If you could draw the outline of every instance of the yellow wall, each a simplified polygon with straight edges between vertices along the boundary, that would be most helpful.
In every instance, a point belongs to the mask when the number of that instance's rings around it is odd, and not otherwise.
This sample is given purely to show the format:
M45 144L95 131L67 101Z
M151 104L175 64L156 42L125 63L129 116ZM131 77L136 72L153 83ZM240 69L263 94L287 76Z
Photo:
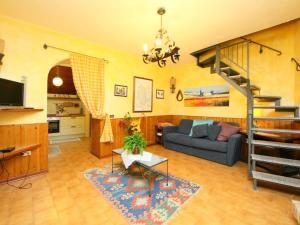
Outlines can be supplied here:
M168 87L170 75L164 74L165 70L161 69L156 65L145 65L142 61L140 57L101 46L97 44L79 39L30 24L5 17L0 16L0 35L1 39L5 40L5 55L0 73L0 77L13 80L20 81L22 76L27 76L27 86L26 107L44 108L44 112L34 113L0 113L0 124L11 124L34 123L46 122L47 102L47 76L50 68L60 61L69 58L67 53L51 49L45 50L42 47L44 43L99 57L103 57L109 60L106 70L106 96L105 111L118 117L122 117L127 111L132 111L133 80L133 76L139 76L153 79L153 89L165 89L165 100L157 100L153 95L153 112L145 115L156 115L169 114L170 112L167 104L169 97ZM128 85L128 97L115 97L113 93L114 88L114 84Z
M109 60L106 70L106 81L105 90L106 96L105 111L118 117L122 117L127 111L132 112L133 76L140 76L153 79L154 88L153 97L153 112L145 115L168 115L166 114L232 117L240 118L246 116L246 98L232 87L230 91L230 107L184 107L182 102L176 101L176 94L169 94L169 80L171 76L175 76L177 80L177 90L189 87L198 87L211 85L226 84L217 74L210 74L209 68L201 68L196 65L196 58L188 63L168 64L166 68L161 69L156 64L148 65L144 64L139 56L134 55L109 48L30 24L0 16L0 38L5 40L5 55L0 73L0 77L20 81L22 76L27 76L27 106L46 109L39 113L0 113L0 124L14 124L46 122L47 92L47 76L50 68L60 61L70 58L67 53L49 49L45 51L41 46L45 43L99 57L103 57ZM299 72L295 72L295 66L290 60L291 56L300 60L299 45L299 38L300 22L298 20L259 32L248 36L253 40L280 49L283 53L280 57L265 49L263 54L258 53L259 49L256 45L251 47L251 77L253 82L262 88L261 94L283 96L283 104L300 104L300 95L297 89L300 84ZM114 96L114 84L128 85L128 98ZM155 98L155 89L165 89L165 100L159 100Z
M246 110L246 98L236 90L230 86L230 107L184 107L184 101L180 102L176 100L176 94L172 95L170 104L171 110L174 115L188 115L201 116L224 117L229 117L240 118L245 116ZM178 64L171 67L171 73L176 76L177 84L177 88L176 93L180 88L183 92L184 88L193 87L203 87L213 85L220 85L227 84L219 75L215 74L210 74L210 68L201 68L196 65L196 58L194 63L184 65Z
M275 52L264 49L263 54L259 54L259 47L253 44L250 46L250 74L251 82L261 88L261 95L269 95L282 96L282 105L300 105L300 91L298 90L300 85L300 77L299 72L295 73L295 65L289 60L297 55L300 61L299 50L300 52L300 19L272 28L249 35L247 38L260 43L270 46L283 52L281 56L277 56ZM246 98L232 87L230 90L230 107L184 107L184 102L177 102L174 96L171 100L171 110L174 114L187 115L213 116L232 117L246 117ZM193 64L179 64L171 67L171 73L175 75L178 84L178 88L182 90L188 87L198 87L222 84L227 84L218 74L210 74L210 68L201 68L196 65L196 57ZM264 112L256 110L254 114L259 115L273 114L272 109ZM246 75L241 74L246 78Z
M294 69L295 73L295 100L296 104L300 105L300 71L296 71L296 66L294 62L292 64L292 69ZM295 57L299 64L300 62L300 20L298 20L296 26L295 34L296 38L295 45Z

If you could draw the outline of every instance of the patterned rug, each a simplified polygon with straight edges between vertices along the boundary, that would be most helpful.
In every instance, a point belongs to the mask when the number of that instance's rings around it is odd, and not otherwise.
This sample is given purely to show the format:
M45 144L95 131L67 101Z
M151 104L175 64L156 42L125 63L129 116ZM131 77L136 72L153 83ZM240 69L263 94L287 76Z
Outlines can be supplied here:
M137 173L131 171L130 175L122 166L111 174L110 167L106 167L103 169L96 168L88 170L83 175L114 205L131 224L140 225L158 225L165 224L185 202L195 195L200 188L200 186L191 182L169 175L169 180L168 184L165 176L159 175L154 176L152 173L145 176L151 176L151 197L149 197L148 187L148 181L144 179Z

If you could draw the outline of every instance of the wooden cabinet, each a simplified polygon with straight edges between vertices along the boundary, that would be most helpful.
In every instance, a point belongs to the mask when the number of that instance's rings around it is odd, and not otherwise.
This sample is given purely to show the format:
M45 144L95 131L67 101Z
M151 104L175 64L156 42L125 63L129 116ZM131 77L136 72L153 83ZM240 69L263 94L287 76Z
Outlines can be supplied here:
M84 134L85 129L84 124L84 117L61 117L60 124L60 135L71 135Z

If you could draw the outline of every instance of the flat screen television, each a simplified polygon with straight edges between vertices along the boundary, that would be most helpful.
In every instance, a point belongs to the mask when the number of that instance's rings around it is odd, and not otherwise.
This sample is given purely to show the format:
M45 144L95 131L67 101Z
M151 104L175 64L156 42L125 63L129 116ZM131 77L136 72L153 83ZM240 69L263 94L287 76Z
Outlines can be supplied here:
M14 107L23 106L24 104L24 84L22 83L4 79L2 78L0 78L0 107Z

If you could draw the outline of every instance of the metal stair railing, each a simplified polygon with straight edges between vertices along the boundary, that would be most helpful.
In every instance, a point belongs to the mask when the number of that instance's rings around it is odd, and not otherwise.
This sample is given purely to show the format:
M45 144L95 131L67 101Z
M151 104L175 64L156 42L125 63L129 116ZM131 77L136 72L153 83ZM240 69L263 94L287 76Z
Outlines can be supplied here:
M293 106L281 106L280 101L281 97L275 96L254 95L253 92L255 90L254 85L251 85L250 72L250 44L255 44L260 46L260 53L262 53L262 48L268 49L277 53L277 55L282 55L281 51L259 43L243 38L243 41L233 43L229 45L225 46L221 44L214 46L216 54L214 71L234 87L247 97L247 122L248 144L248 175L253 179L253 189L256 190L257 186L257 181L259 180L286 185L293 187L300 188L300 179L297 179L275 174L256 171L256 162L263 162L271 164L284 165L299 168L298 174L300 171L300 160L296 160L284 158L255 154L255 146L259 146L271 148L277 148L295 150L300 150L300 144L266 141L258 140L254 140L254 133L261 131L263 132L272 133L300 134L300 130L295 131L290 129L257 128L254 125L254 119L259 120L263 119L281 121L289 120L294 121L300 121L299 112L299 107ZM269 109L273 109L282 112L294 112L294 117L254 117L254 108ZM275 106L254 106L254 98L262 102L274 102ZM260 164L259 166L263 168Z
M255 166L251 162L251 154L254 153L254 146L252 145L253 135L253 130L252 132L253 124L253 97L251 89L250 70L250 41L245 40L239 42L228 45L224 47L220 47L220 45L217 45L216 50L216 73L221 74L221 61L224 59L233 64L243 71L246 75L246 86L247 108L247 122L248 144L248 175L252 177L252 166Z

